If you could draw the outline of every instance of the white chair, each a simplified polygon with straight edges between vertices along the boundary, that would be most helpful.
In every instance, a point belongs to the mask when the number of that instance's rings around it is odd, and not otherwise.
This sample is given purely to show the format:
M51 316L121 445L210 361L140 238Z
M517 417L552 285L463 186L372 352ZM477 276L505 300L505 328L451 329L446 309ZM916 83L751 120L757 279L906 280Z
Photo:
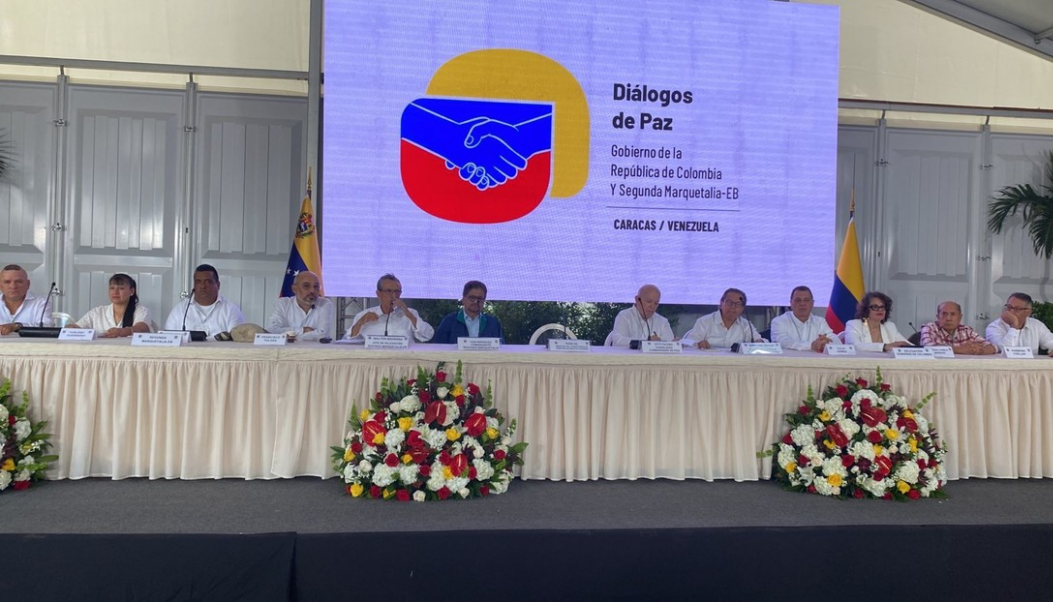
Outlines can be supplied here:
M536 344L539 338L547 331L554 331L562 334L565 333L565 338L572 339L577 339L576 335L563 324L550 323L540 327L530 336L529 344Z
M64 327L68 324L73 322L72 316L69 314L61 312L53 312L52 317L55 326L60 328Z

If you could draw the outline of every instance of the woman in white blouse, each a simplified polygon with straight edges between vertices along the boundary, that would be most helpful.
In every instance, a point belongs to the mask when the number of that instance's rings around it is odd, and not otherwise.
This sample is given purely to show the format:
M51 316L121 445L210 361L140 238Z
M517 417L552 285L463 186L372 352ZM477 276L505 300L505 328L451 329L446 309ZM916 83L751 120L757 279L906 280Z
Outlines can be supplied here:
M112 276L109 282L109 290L110 304L96 307L91 310L74 324L67 325L72 328L90 328L96 330L101 338L129 337L136 332L150 332L150 315L148 309L139 305L135 280L127 274L119 273Z
M856 319L851 320L846 324L845 335L845 342L856 346L859 351L878 352L886 352L895 347L911 346L909 341L900 334L894 323L888 320L892 307L892 299L881 292L872 291L865 294L857 307Z

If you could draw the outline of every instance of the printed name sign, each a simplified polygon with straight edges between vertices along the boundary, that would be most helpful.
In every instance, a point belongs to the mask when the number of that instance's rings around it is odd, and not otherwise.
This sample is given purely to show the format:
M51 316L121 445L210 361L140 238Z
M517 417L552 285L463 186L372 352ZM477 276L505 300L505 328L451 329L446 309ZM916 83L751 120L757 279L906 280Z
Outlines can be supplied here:
M896 347L892 349L894 359L935 359L935 355L932 348L926 347L919 348L909 347Z
M549 351L567 352L576 353L589 353L591 349L590 341L586 340L564 339L549 339L547 344Z
M284 333L275 334L269 333L256 333L254 339L253 344L257 346L284 346L287 344L288 338Z
M766 343L745 342L740 344L739 350L742 355L752 355L757 354L761 355L776 354L783 354L783 348L777 343L768 342Z
M133 346L179 347L183 344L184 338L181 333L142 333L138 332L133 334L131 344Z
M824 353L831 356L855 356L857 353L855 346L850 344L827 344L824 349Z
M60 332L59 341L92 341L95 337L95 329L69 328L63 328Z
M457 344L459 351L499 351L501 343L499 338L491 337L458 337Z
M952 347L948 346L932 346L927 348L931 350L936 358L954 358L954 353Z
M381 349L385 350L402 349L407 349L409 345L409 340L407 336L395 335L367 335L365 338L365 349Z
M683 349L680 341L655 341L645 340L641 342L641 351L645 354L681 354Z
M1003 348L1005 357L1015 359L1033 359L1034 355L1033 351L1030 347L1008 346Z

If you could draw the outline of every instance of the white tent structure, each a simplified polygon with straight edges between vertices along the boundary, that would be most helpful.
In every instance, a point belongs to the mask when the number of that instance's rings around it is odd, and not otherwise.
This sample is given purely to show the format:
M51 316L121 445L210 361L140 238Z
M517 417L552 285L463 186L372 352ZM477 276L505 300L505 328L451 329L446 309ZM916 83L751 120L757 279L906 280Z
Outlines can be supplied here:
M0 183L0 215L9 226L0 231L2 261L26 265L40 294L54 280L63 292L58 308L76 316L102 301L108 275L123 270L138 278L143 302L162 318L187 288L188 272L196 263L210 262L220 269L224 295L241 304L249 320L262 323L277 295L309 166L317 172L323 0L245 0L148 3L117 0L27 2L0 0L0 126L16 159L9 181ZM898 323L928 321L938 300L961 300L968 322L980 327L993 317L1008 291L1022 290L1048 300L1049 263L1032 256L1030 241L1019 228L993 238L984 230L986 200L1003 185L1039 181L1043 151L1053 147L1053 61L1050 53L1053 12L1046 0L816 0L841 6L840 122L838 164L839 236L845 228L849 198L855 195L866 283L895 297ZM325 228L322 190L319 223Z

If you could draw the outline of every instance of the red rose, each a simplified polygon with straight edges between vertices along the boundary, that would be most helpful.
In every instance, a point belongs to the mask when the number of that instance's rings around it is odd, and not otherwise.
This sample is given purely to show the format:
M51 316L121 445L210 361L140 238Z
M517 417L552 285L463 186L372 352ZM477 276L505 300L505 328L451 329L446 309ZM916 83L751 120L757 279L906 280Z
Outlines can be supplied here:
M865 389L868 385L868 383L865 379L859 378L856 379L856 384L861 387Z
M443 466L450 466L452 459L448 451L444 450L440 454L439 458L440 462Z
M855 461L854 457L849 454L846 454L841 457L843 466L847 468L852 466Z
M445 486L437 491L438 497L442 500L447 499L450 495L450 490Z
M469 468L468 474L468 478L474 481L477 477L477 470L474 466Z
M421 464L419 467L419 472L420 476L425 477L430 477L430 466L426 464Z
M874 474L874 479L879 481L885 479L889 474L889 472L882 468L879 468Z
M474 437L478 437L486 431L487 425L487 421L485 415L482 413L474 413L465 421L465 425L468 435Z
M363 440L372 445L377 435L381 435L386 434L386 429L379 423L373 420L369 420L363 426Z
M865 409L871 407L872 403L869 398L863 398L860 402L860 406Z
M465 399L464 395L459 395L455 397L455 401L459 407L463 407L465 403Z
M843 403L843 407L846 411L851 409L853 403L849 400L845 400Z
M381 423L385 422L385 421L387 417L387 413L382 411L375 414L373 419L378 422Z
M816 491L815 487L813 485L809 485L807 488L807 492L810 493L815 493Z
M15 481L13 484L13 488L16 490L25 490L29 488L31 483L28 479L24 481Z
M863 498L865 494L864 494L863 490L859 489L855 489L853 492L853 497L859 499Z
M13 426L16 423L17 419L15 415L11 414L9 414L9 425Z
M479 490L480 495L484 497L488 496L489 494L489 488L486 486L481 486Z
M810 462L810 461L807 457L803 455L799 455L798 459L797 460L797 464L800 466L808 466Z
M886 492L882 497L882 499L887 500L892 500L893 498L892 493L890 492Z
M798 409L799 414L803 415L807 415L809 412L809 408L805 405L801 405Z
M849 391L847 387L843 384L839 384L836 388L836 393L838 397L844 398L848 395Z
M437 422L440 424L446 421L446 408L443 402L439 401L434 401L427 405L424 418L425 423L429 424Z
M399 461L397 456L393 453L389 453L385 458L385 464L389 467L395 468L394 467L398 466Z
M373 498L380 498L382 495L382 491L380 487L373 484L370 488L370 496Z
M375 395L375 399L377 402L381 402L383 398L382 394L379 392L378 391Z
M782 443L789 445L793 445L793 441L790 433L788 432L787 432L782 439Z
M503 450L498 450L494 451L493 455L496 460L503 460L506 456L506 452Z
M356 455L361 454L363 447L362 443L360 441L354 441L351 445L352 452L356 454Z
M411 379L407 380L407 385L412 386L416 381L416 379Z
M396 492L396 499L399 501L406 502L410 501L411 497L409 491L405 489L401 489Z
M406 442L407 447L416 449L417 448L421 448L425 446L425 443L419 432L420 431L412 430L407 433L405 442Z
M466 456L463 454L459 454L453 457L450 466L451 472L456 476L462 476L466 469L468 464Z
M420 391L419 396L420 400L422 404L426 404L431 401L431 397L429 391Z
M849 440L838 424L834 423L826 425L826 431L836 445L843 448L847 446L849 442Z
M867 426L873 427L880 423L884 422L887 419L887 415L885 411L879 408L873 407L862 408L861 415L864 422Z
M445 382L446 378L446 373L442 371L437 371L435 375L437 383L438 382Z
M919 499L921 495L919 491L914 489L910 489L907 494L910 500L915 500Z
M867 434L867 440L872 443L877 444L881 442L883 438L881 433L875 430Z
M880 390L883 392L887 392L891 390L891 386L890 385L886 383L882 383L880 386Z
M473 383L469 383L467 386L467 390L470 395L476 395L480 393L480 389L477 385Z
M919 469L924 470L927 466L926 461L922 459L918 459L917 462Z

